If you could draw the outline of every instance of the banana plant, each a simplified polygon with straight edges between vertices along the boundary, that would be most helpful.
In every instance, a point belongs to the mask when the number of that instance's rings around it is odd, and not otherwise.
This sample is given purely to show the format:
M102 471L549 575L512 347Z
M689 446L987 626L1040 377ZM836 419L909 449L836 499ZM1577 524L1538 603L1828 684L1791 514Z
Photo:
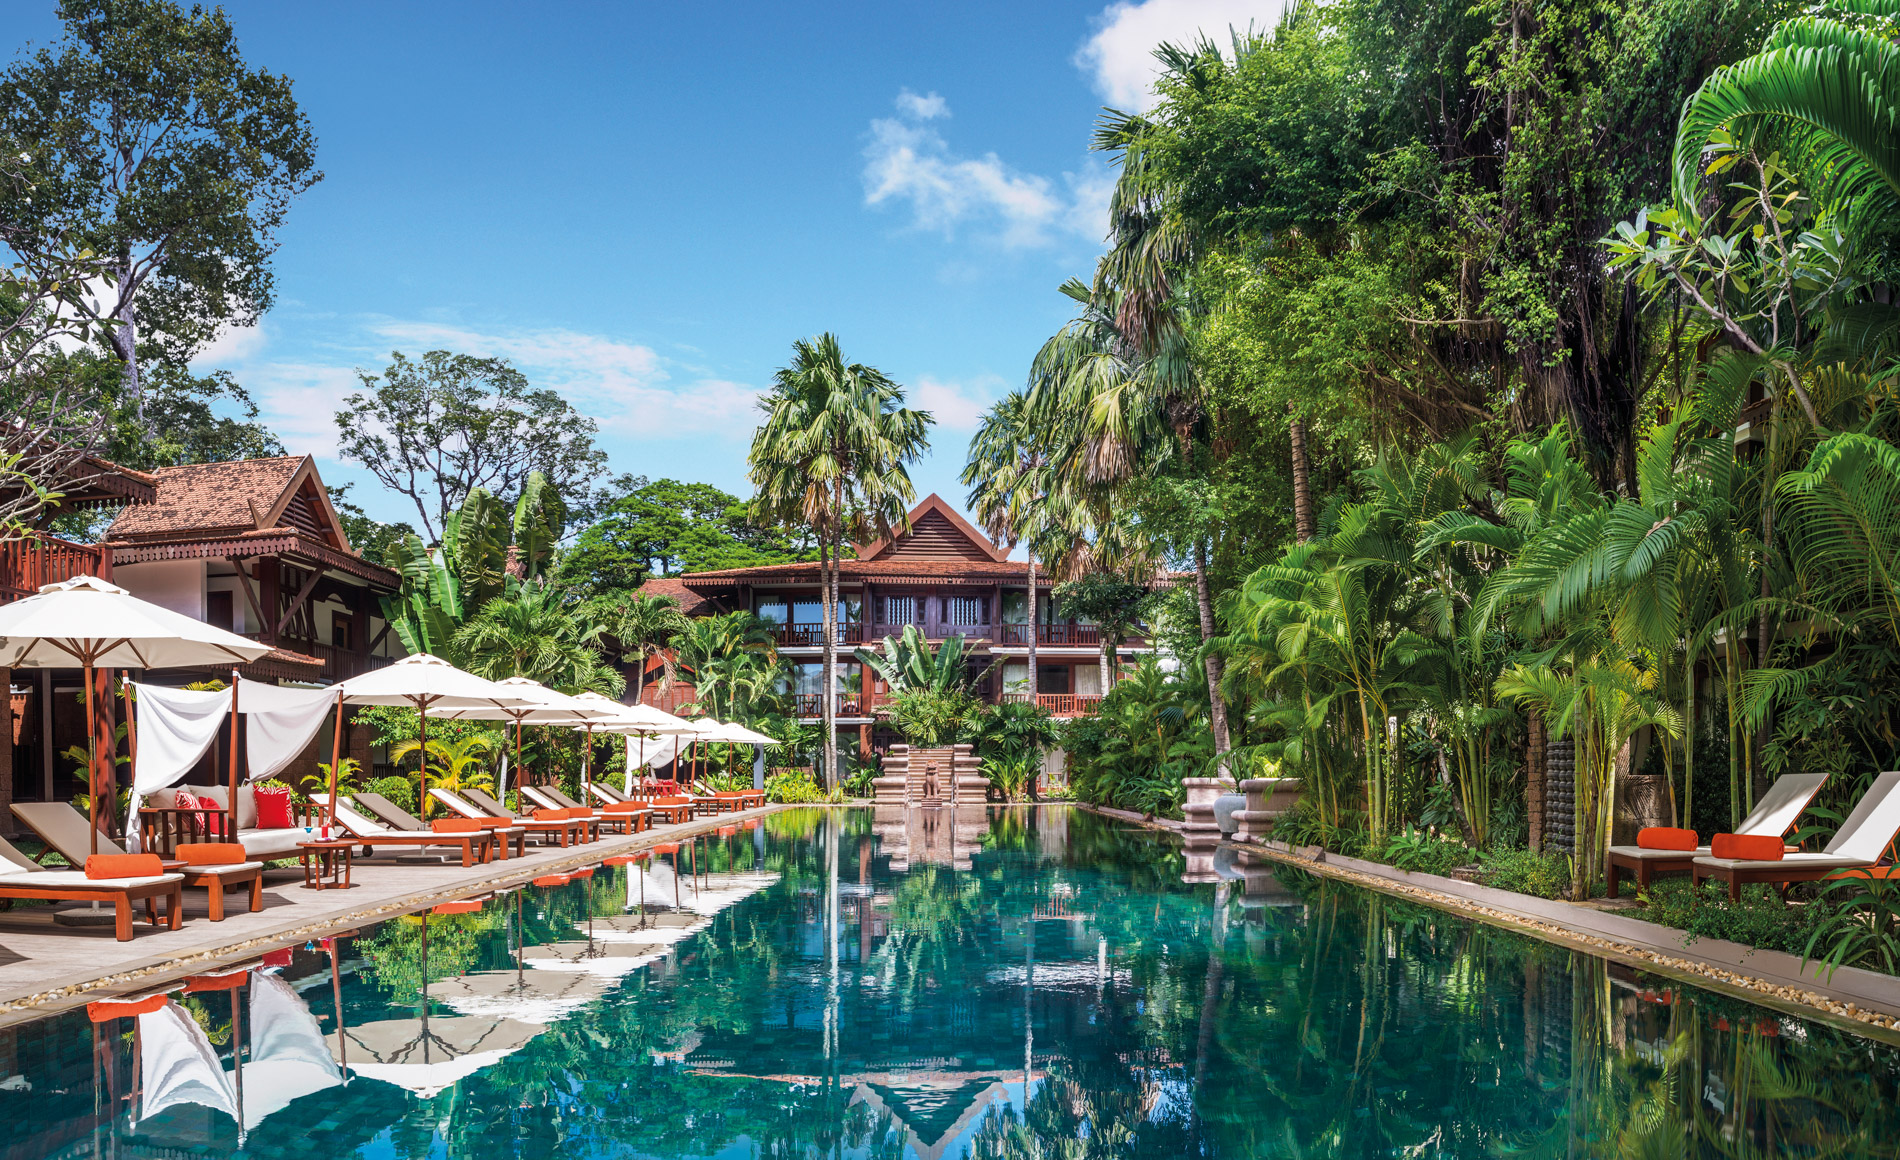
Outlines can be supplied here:
M925 691L937 693L968 692L970 687L988 673L988 669L973 678L967 671L963 635L951 636L934 652L922 631L916 625L905 625L899 638L884 637L877 649L861 647L856 650L857 659L874 670L890 687L892 693Z

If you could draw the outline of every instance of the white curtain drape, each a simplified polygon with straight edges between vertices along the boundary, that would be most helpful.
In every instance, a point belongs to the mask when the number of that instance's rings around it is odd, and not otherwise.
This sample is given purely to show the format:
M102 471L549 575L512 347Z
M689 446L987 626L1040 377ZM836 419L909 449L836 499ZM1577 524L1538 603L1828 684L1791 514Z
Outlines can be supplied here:
M139 820L138 807L148 794L180 782L210 748L230 710L231 691L195 691L134 683L137 748L130 805L125 829L130 849L138 849Z
M690 738L677 735L649 738L633 734L626 734L627 757L623 788L623 793L631 793L635 769L656 768L672 762Z
M247 780L254 781L269 777L288 766L302 754L325 722L337 699L337 693L330 689L298 689L268 685L240 678L238 691L239 709L246 719Z

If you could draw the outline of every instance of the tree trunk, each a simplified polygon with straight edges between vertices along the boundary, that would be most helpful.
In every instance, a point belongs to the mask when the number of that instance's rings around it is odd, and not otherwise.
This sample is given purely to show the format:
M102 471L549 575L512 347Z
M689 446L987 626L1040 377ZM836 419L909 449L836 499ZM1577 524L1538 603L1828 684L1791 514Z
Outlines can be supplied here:
M827 794L835 783L836 759L834 676L836 652L835 643L835 606L831 598L833 573L835 569L836 545L821 544L820 550L822 611L821 616L821 630L823 634L821 685L821 716L823 736L821 780Z
M636 692L635 705L643 701L645 662L649 657L643 652L636 655Z
M117 325L108 330L108 339L115 353L122 361L122 382L125 398L132 403L140 428L144 426L144 414L141 384L137 360L137 325L135 305L128 299L123 305L116 319ZM122 277L129 276L129 271L122 271Z
M1291 460L1296 538L1303 543L1316 535L1316 524L1311 502L1309 468L1306 447L1304 422L1296 416L1290 420Z
M1111 688L1112 654L1117 650L1112 638L1106 631L1098 629L1101 633L1101 648L1099 653L1100 675L1100 693L1105 696Z
M1219 657L1210 651L1204 651L1204 665L1210 689L1210 716L1217 754L1226 754L1231 749L1225 707L1221 689L1222 665ZM1205 540L1197 540L1195 547L1195 574L1201 635L1204 646L1214 636L1214 624L1210 590L1207 575L1207 546Z
M1039 603L1036 584L1036 565L1033 548L1027 552L1028 564L1028 598L1027 602L1029 626L1027 660L1027 679L1029 702L1032 706L1038 704L1039 690L1037 664L1039 629Z

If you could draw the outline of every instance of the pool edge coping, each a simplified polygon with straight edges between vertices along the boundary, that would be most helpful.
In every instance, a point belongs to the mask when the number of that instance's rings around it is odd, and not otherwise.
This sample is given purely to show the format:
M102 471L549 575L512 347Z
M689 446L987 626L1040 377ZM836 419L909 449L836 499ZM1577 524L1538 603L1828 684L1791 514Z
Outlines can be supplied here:
M1545 899L1329 853L1313 859L1279 842L1223 838L1219 844L1273 859L1319 875L1351 883L1634 966L1787 1013L1822 1020L1867 1037L1900 1046L1900 978L1843 966L1829 976L1817 965L1804 972L1799 956L1717 939L1698 938L1689 943L1685 932L1628 916L1563 901ZM1180 836L1180 823L1077 801L1077 808Z

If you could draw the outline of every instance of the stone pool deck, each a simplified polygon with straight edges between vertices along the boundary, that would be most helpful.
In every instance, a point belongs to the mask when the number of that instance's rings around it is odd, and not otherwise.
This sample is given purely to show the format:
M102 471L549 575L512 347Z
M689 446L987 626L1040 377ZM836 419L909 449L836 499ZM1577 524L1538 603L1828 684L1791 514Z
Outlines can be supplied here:
M1250 856L1268 859L1574 947L1655 973L1804 1017L1820 1017L1889 1042L1900 1043L1900 977L1846 966L1830 973L1818 963L1803 964L1800 956L1717 939L1694 938L1683 931L1642 920L1640 907L1605 908L1600 899L1590 903L1549 900L1436 875L1408 872L1386 864L1272 842L1227 840L1220 843ZM1140 824L1179 832L1181 824L1123 811L1083 807Z
M225 920L209 922L205 890L185 891L185 922L177 932L152 927L140 919L131 942L117 942L109 921L103 926L70 927L54 923L52 906L0 910L0 1026L43 1017L97 999L142 994L189 975L209 972L255 958L269 950L342 932L441 902L525 884L534 877L597 864L604 858L703 835L785 808L772 805L652 829L633 836L618 835L567 848L529 846L526 855L464 869L460 863L398 862L401 851L386 848L354 862L352 890L307 890L300 868L266 871L262 910L246 912L241 890L228 894Z

